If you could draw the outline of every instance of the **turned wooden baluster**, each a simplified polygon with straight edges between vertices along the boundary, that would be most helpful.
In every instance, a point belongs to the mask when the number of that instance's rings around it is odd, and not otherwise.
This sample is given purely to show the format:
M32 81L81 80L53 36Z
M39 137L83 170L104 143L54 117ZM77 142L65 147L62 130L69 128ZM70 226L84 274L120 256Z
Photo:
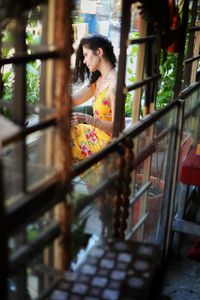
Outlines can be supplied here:
M125 231L127 227L127 223L129 212L129 197L131 193L130 185L131 181L131 173L133 169L133 160L134 156L133 149L133 142L131 138L126 138L124 145L125 145L125 151L124 155L125 163L124 173L123 180L123 189L122 208L121 217L120 236L122 238L124 238L125 234Z
M123 196L122 197L121 209L120 226L120 238L124 239L125 233L125 231L127 227L127 223L129 212L129 197L131 193L130 187L131 179L131 173L133 169L133 160L134 156L133 149L133 142L131 138L126 138L124 144L125 151L124 154L124 158L125 164L123 168L122 187L122 192Z
M125 150L123 144L121 144L119 148L119 153L115 155L115 156L111 162L112 165L116 166L116 168L118 172L118 178L114 187L115 193L112 200L113 204L113 218L112 223L111 236L114 238L119 238L120 236L120 228L121 220L120 222L121 216L121 210L123 198L122 194L123 192L123 187L121 183L123 179L124 173L123 175L125 162L124 156Z

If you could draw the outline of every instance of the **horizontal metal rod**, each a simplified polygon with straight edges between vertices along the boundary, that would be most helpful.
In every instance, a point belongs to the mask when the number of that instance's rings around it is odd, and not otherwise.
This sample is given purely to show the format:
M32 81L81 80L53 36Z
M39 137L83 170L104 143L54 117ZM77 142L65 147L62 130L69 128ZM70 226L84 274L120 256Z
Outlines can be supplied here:
M109 176L109 178L102 181L101 182L93 192L92 192L88 195L84 197L80 197L82 198L78 201L77 199L77 205L75 205L73 210L75 216L79 215L84 208L95 200L95 198L101 194L103 194L116 180L119 176L118 172L115 172L115 173Z
M200 228L200 224L186 220L180 219L174 219L172 228L174 232L179 232L195 236L199 236Z
M154 138L153 143L156 143L155 147L156 145L157 147L157 143L159 143L159 141L166 137L169 133L174 131L176 128L177 127L173 124L167 128L164 129Z
M6 211L8 223L7 230L9 235L13 234L19 230L24 228L25 225L35 220L44 213L52 208L56 204L60 202L60 195L57 195L59 190L59 178L54 177L53 179L44 184L34 192L27 195L23 195L21 201L18 201L10 207L8 207Z
M145 183L136 194L135 196L130 199L129 206L133 205L148 189L151 185L151 182L149 181Z
M35 105L30 103L26 103L27 107L29 113L37 114L54 114L55 116L55 108L53 107L48 107L44 105ZM5 107L11 109L13 104L13 100L6 100L0 99L0 108Z
M27 127L21 127L21 129L19 132L9 136L9 137L3 140L2 145L3 146L4 146L12 142L16 142L22 139L25 139L26 136L39 130L44 130L48 128L52 127L56 125L56 121L55 115L47 117L46 116L46 120L40 120L38 124L34 124L33 126Z
M200 27L198 26L194 26L189 28L188 29L189 34L191 32L200 31Z
M159 141L165 138L169 133L174 131L175 130L175 126L173 125L168 128L164 129L151 143L143 148L134 158L133 163L133 167L134 169L138 166L148 157L153 153L155 152L157 147L157 143L159 143Z
M181 99L183 100L197 90L200 86L200 81L194 83L193 84L188 87L187 87L180 93L179 97L180 101Z
M75 177L80 174L84 172L84 171L112 153L115 152L120 152L121 149L119 144L125 142L126 138L132 138L136 137L162 117L164 116L173 109L180 106L180 101L176 100L171 103L158 111L156 111L146 116L135 124L126 130L127 131L122 133L124 134L116 138L112 139L112 141L97 153L81 162L77 165L73 166L72 173L72 177Z
M185 65L186 65L195 61L199 60L200 59L200 55L187 59L184 61Z
M22 266L26 267L31 261L34 258L46 247L54 241L61 233L60 229L58 224L53 224L45 232L39 235L40 236L33 241L32 240L29 244L19 247L21 246L17 247L20 249L15 249L15 253L11 256L9 264L10 270L12 274L17 272Z
M152 144L151 144L147 146L141 151L140 151L138 155L134 157L133 163L133 167L134 169L138 166L148 157L154 152L155 152L156 148L156 146Z
M187 120L190 116L192 116L198 112L197 109L198 108L200 107L200 102L198 103L197 104L197 105L193 107L193 108L186 112L185 111L184 118L184 123L186 119Z
M128 240L132 238L133 234L135 234L138 229L142 226L147 218L148 218L149 214L150 213L145 213L143 216L131 230L126 236L125 239Z
M146 85L152 81L158 80L160 77L160 75L154 75L152 76L147 78L133 84L126 87L125 90L130 91L134 90L145 85Z
M49 283L47 288L41 292L41 293L37 298L37 300L47 300L50 295L51 294L53 290L55 290L56 287L59 283L62 278L63 280L63 275L61 275L59 279L59 276L56 276L56 280L54 277L55 280L54 281Z
M55 58L59 58L67 56L65 55L67 54L63 51L59 50L46 50L44 51L38 52L30 54L26 54L16 55L12 57L3 59L0 59L0 66L10 64L23 64L27 62L37 60L35 59L41 60L45 60Z
M159 37L157 36L159 35L148 35L150 36L135 38L136 39L131 39L128 41L128 45L138 44L145 43L149 42Z

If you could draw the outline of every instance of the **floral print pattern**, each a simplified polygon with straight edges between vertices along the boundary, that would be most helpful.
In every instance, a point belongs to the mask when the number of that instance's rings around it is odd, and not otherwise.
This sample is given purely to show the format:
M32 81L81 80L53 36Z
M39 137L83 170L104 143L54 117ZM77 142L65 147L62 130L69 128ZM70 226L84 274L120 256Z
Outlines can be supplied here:
M77 162L82 160L91 155L97 152L111 139L111 135L108 134L101 130L90 125L84 124L79 124L72 127L71 134L71 141L73 160ZM112 112L110 100L106 96L108 87L104 88L93 100L93 116L98 119L110 121L112 120Z

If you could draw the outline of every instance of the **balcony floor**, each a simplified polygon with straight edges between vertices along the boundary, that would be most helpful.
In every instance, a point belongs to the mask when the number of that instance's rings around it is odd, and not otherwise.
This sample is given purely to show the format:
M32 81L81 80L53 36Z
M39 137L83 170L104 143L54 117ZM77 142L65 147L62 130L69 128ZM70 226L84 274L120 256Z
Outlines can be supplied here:
M177 300L200 300L200 262L192 260L187 257L188 250L194 245L198 238L197 236L182 235L182 239L179 257L169 260L169 263L167 263L167 267L165 271L165 276L164 283L162 291L162 295L167 296L162 300L166 299ZM199 206L196 211L195 215L191 216L193 220L195 219L200 224L200 211ZM199 194L198 197L199 200Z
M162 291L162 295L167 296L162 299L181 300L200 300L200 262L196 262L187 258L186 254L188 250L191 246L191 243L183 245L181 253L180 258L175 259L171 259L167 267L165 275L164 284ZM197 239L195 238L190 240L192 243Z

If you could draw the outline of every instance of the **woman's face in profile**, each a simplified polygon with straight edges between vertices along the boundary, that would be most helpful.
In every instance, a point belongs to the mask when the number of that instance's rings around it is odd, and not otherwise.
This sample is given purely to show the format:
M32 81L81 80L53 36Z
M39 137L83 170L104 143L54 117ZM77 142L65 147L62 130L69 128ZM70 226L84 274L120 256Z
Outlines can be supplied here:
M99 65L100 61L100 57L97 52L99 51L97 50L95 51L90 49L85 46L83 46L83 54L84 58L83 63L86 64L90 72L94 72L94 71L98 70Z

